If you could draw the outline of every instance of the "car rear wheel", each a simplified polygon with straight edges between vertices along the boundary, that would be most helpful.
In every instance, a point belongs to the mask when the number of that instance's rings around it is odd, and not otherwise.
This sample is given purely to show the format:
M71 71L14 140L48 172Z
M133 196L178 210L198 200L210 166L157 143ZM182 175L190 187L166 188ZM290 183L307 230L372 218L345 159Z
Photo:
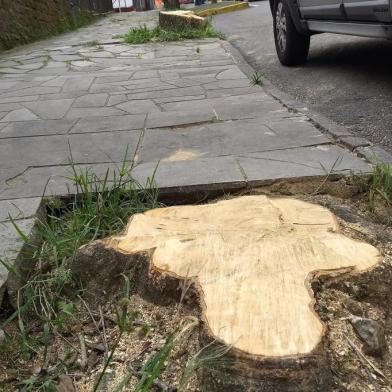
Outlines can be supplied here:
M293 22L289 9L285 0L278 0L274 2L273 21L274 33L276 50L280 61L283 65L292 66L301 64L305 62L308 56L310 41L310 35L306 34L302 34L298 32Z

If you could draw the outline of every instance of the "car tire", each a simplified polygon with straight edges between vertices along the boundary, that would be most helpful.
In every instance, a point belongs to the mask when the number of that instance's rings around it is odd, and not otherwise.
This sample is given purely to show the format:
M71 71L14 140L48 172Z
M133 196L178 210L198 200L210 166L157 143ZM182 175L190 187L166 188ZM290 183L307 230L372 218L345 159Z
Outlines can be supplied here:
M310 42L310 35L299 33L296 28L292 19L289 8L285 0L276 0L274 3L273 18L273 25L276 50L280 61L283 65L292 66L298 65L304 63L306 60L308 55Z

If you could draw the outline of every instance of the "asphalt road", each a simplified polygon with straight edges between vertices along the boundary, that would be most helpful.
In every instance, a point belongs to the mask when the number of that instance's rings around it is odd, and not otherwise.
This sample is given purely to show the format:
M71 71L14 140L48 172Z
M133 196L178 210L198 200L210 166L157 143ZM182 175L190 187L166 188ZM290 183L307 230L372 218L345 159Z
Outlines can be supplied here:
M226 34L227 39L239 50L248 62L273 84L314 110L349 128L355 135L364 137L392 152L392 41L381 40L330 34L321 34L312 37L308 63L299 67L284 67L279 63L275 53L272 28L272 18L268 1L253 2L250 9L214 16L213 23L216 29Z

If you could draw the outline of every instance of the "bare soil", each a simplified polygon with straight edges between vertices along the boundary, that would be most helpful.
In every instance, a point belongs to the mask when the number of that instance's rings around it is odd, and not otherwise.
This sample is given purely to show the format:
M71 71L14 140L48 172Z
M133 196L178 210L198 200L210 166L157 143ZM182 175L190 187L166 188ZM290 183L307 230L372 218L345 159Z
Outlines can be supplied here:
M392 342L392 232L391 228L382 223L375 223L367 211L362 200L349 199L345 200L328 196L310 197L316 202L325 206L335 213L345 235L365 241L377 247L384 256L384 261L371 271L353 276L341 276L335 279L325 280L321 278L313 283L312 287L315 293L316 301L315 310L328 328L327 337L330 366L333 376L333 391L391 391L392 373L392 358L391 354ZM362 341L358 337L347 318L352 315L378 320L385 329L385 334L387 349L383 357L377 357L369 356L364 353ZM376 221L386 221L386 211L384 206L380 203L377 209ZM370 363L365 362L349 342L351 341L361 351ZM373 365L381 374L374 370Z

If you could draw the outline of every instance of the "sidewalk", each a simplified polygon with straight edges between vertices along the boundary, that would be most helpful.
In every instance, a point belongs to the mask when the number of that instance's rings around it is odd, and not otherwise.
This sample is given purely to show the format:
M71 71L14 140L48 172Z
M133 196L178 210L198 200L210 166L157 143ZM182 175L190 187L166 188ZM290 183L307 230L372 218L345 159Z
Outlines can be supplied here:
M325 176L325 168L335 172L368 171L370 167L366 161L334 143L332 137L319 131L304 115L289 111L260 87L250 87L249 80L236 64L226 43L215 39L164 44L128 45L121 43L116 35L125 33L130 26L153 21L156 13L113 15L94 25L69 34L0 55L0 257L15 258L21 244L8 216L13 216L23 230L30 233L43 196L66 195L73 190L66 177L70 174L69 158L71 149L74 162L82 167L94 167L94 171L104 173L107 167L121 161L128 144L130 156L135 156L134 177L142 183L157 169L155 180L162 191L172 193L195 190L235 190L289 178ZM91 46L81 43L96 40L102 44ZM0 286L7 273L0 270Z

